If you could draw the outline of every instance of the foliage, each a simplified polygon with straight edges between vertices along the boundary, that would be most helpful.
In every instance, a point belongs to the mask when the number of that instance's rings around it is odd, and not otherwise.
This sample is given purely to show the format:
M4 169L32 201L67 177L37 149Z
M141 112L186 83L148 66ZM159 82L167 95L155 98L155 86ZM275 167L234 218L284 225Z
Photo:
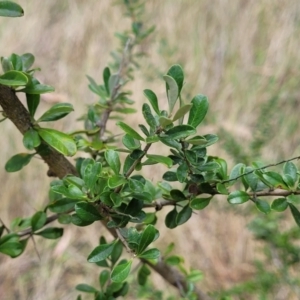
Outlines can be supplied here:
M39 156L49 164L49 173L60 177L51 182L49 202L45 208L28 218L21 217L13 220L9 228L4 223L0 228L0 252L15 258L23 253L30 238L38 236L48 239L57 239L63 235L63 228L45 226L56 220L63 225L84 227L100 221L102 226L106 227L113 237L109 242L101 235L98 246L90 250L87 261L102 268L99 275L99 285L95 287L85 283L78 284L76 288L79 292L92 294L95 299L113 299L127 294L130 288L128 277L138 259L137 283L142 286L141 293L146 293L151 270L156 271L179 290L181 296L190 299L210 299L194 285L204 277L199 270L185 270L183 257L169 254L173 249L172 243L163 255L154 245L159 236L159 228L157 224L157 212L167 206L172 206L164 221L167 229L173 229L187 222L197 210L203 210L219 196L226 198L231 205L248 203L264 214L283 213L288 208L297 225L300 226L299 200L297 195L300 194L299 171L293 161L300 157L288 159L274 164L265 165L258 161L239 163L229 170L227 162L222 158L209 155L208 148L218 142L219 137L212 133L200 135L199 130L210 106L206 95L198 94L188 101L181 95L184 84L184 71L179 64L172 65L162 78L167 93L164 97L149 89L144 89L145 101L141 109L144 121L133 129L121 116L136 112L131 106L130 92L123 89L128 80L133 80L133 69L138 65L136 61L143 53L138 48L150 35L154 27L145 28L143 21L144 2L123 0L132 22L132 29L117 35L121 42L121 50L113 53L114 62L103 70L102 84L87 75L90 90L98 96L98 101L89 107L82 118L84 129L67 134L51 128L43 127L43 122L55 122L65 117L75 109L70 103L55 104L40 116L35 117L41 94L53 91L53 87L41 83L35 78L34 56L28 53L1 58L3 73L0 77L0 104L3 109L4 119L9 118L15 125L20 119L29 120L21 128L16 125L23 134L23 144L30 152L13 155L5 165L6 172L16 172L28 165L34 156ZM257 219L251 224L257 238L264 239L274 247L283 262L283 270L288 274L286 266L298 263L298 249L289 241L298 234L293 231L274 236L278 229L276 220L269 226ZM10 1L0 1L0 16L21 16L24 12L18 5ZM143 170L159 163L165 171L161 175L162 181L155 183L143 176ZM118 128L122 131L121 144L117 136L109 133L106 126L113 113L118 116ZM25 93L27 109L21 108L17 115L11 113L12 108L19 100L16 93ZM53 166L48 162L54 154L62 158L60 175L52 170ZM224 293L225 296L239 293L255 286L257 282L245 282L242 287ZM276 276L270 281L262 281L262 296L276 284ZM270 275L258 261L257 270L261 277L268 279ZM73 168L67 168L68 161L63 157L77 155ZM263 140L252 144L257 153ZM288 276L287 281L299 286L297 280ZM155 143L159 145L159 152L152 150ZM13 101L6 105L7 93ZM271 168L277 166L283 167L279 172ZM123 253L124 247L129 255L128 259ZM167 102L168 110L161 109ZM267 252L267 260L272 255ZM289 251L288 257L284 251Z

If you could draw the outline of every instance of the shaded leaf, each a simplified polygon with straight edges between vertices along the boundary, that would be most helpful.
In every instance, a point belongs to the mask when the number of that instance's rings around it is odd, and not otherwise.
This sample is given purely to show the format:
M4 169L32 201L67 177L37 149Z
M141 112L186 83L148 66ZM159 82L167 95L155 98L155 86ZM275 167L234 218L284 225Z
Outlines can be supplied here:
M192 215L192 210L190 206L189 205L189 204L185 206L178 214L176 218L176 221L177 225L181 225L188 221Z
M177 110L177 111L174 116L172 120L173 122L181 118L188 112L189 112L192 106L192 104L187 104L182 106Z
M47 218L47 217L46 213L42 211L39 211L35 213L31 219L31 226L33 231L39 230L40 229L45 225Z
M167 75L171 76L176 82L176 83L178 87L178 94L180 94L183 86L184 77L184 73L182 67L180 65L176 64L172 66L170 66L172 67L168 70Z
M281 212L285 210L288 206L288 201L287 203L286 198L278 198L276 199L272 202L271 209L277 211L277 212Z
M157 231L153 225L150 224L146 226L146 227L142 233L140 239L137 251L137 254L139 254L143 252L154 240L157 233Z
M39 232L35 233L35 235L38 235L43 237L47 239L56 239L62 236L63 234L63 228L59 228L51 227L49 228L47 228Z
M15 155L9 159L5 165L5 170L8 172L15 172L21 170L22 168L28 164L34 155L35 154L21 153L16 155Z
M26 96L27 106L30 113L30 116L33 117L40 102L40 95L36 94L37 95L31 94L26 94Z
M94 221L95 221L103 219L103 218L100 214L96 208L92 203L86 202L82 201L84 202L79 202L75 204L75 211L78 216L78 217L84 221L89 221L87 222Z
M213 197L209 197L205 198L194 198L190 203L191 208L197 210L201 210L205 208L205 207L209 205L210 201L212 198Z
M23 137L23 144L27 149L32 150L40 145L41 141L40 137L37 131L32 128L31 128L26 132L25 133Z
M171 114L178 98L179 93L178 86L176 82L171 76L166 75L162 76L166 83L166 90L168 98L169 108L169 114Z
M289 206L295 221L298 226L300 227L300 214L299 210L293 205L294 204L288 203Z
M147 89L144 90L144 95L146 96L152 107L155 112L159 115L160 115L160 111L159 110L157 97L155 93L151 90Z
M98 292L98 290L91 286L86 284L80 284L76 285L76 290L83 292L90 293L94 293Z

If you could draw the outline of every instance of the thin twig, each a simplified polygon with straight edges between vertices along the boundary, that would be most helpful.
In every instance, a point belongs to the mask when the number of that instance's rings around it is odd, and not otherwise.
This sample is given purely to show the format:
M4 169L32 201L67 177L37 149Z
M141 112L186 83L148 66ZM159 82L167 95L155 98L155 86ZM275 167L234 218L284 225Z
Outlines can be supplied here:
M284 160L277 163L271 164L255 169L252 170L242 174L236 177L231 179L225 180L221 182L222 184L237 180L238 179L245 176L250 174L256 171L263 170L267 168L277 166L281 164L295 160L296 160L300 159L300 156L298 156L290 159Z
M2 225L7 232L8 233L10 233L10 230L9 229L2 220L0 217L0 223L1 221Z

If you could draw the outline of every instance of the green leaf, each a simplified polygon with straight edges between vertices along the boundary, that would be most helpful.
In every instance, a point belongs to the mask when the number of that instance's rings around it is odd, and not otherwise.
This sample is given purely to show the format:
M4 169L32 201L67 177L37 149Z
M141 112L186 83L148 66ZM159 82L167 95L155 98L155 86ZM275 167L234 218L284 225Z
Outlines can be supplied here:
M154 130L156 128L157 124L156 120L152 114L150 107L147 103L144 103L142 107L142 112L145 119L147 123L150 127L151 128Z
M117 86L119 82L119 75L117 74L112 74L109 78L108 85L110 97L114 96L114 94L116 90Z
M103 74L103 80L106 91L109 96L110 91L109 90L109 80L111 75L110 70L107 66L105 69L104 67Z
M29 53L24 53L26 54L21 55L22 65L22 69L24 72L28 71L30 67L34 64L35 58L33 54Z
M41 141L41 140L37 131L32 128L31 128L26 132L25 133L23 137L23 144L27 149L32 150L40 145Z
M276 187L286 189L288 189L286 185L283 180L281 175L275 172L271 171L270 171L262 174L263 178L269 183L273 186Z
M108 186L113 189L114 188L115 188L126 183L127 181L125 177L121 175L115 175L111 177L108 180Z
M202 136L195 136L185 141L193 145L205 145L209 142Z
M20 17L24 15L24 12L21 6L14 2L10 1L0 1L0 16L7 17Z
M111 261L113 265L117 262L121 255L123 251L123 245L121 241L120 240L118 241L114 244L113 252L112 250L111 257Z
M40 229L45 225L47 218L47 217L46 213L42 211L37 211L31 219L31 226L33 231L36 231Z
M196 129L189 125L177 125L165 132L165 134L171 139L175 139L173 140L180 139L181 139L196 133Z
M28 79L26 75L23 74L23 72L12 70L13 71L9 71L4 74L0 76L0 84L7 86L23 86L27 84L28 83ZM0 2L1 4L1 0Z
M177 64L175 64L168 70L167 75L171 76L176 82L176 83L178 87L178 94L180 94L183 86L184 77L184 73L181 66Z
M212 198L213 197L209 197L205 198L194 198L190 203L191 208L197 210L201 210L205 208L205 207L209 205L210 201Z
M60 214L58 217L58 222L61 224L70 224L72 220L72 219L71 215L67 214Z
M158 102L156 94L151 90L147 89L145 89L144 92L144 94L147 98L151 105L153 109L157 114L158 115L160 115L160 111L158 106Z
M34 84L26 86L25 88L20 90L21 91L26 93L27 94L42 94L51 92L55 91L54 87L51 86L38 83L36 84Z
M187 104L185 105L184 105L178 109L174 116L172 120L173 122L181 118L188 112L189 112L192 106L192 104Z
M246 192L242 191L234 191L230 193L228 197L228 202L232 204L241 204L247 202L250 198L250 197Z
M77 214L74 214L70 217L72 217L71 221L74 225L84 227L82 226L87 226L93 223L95 221L84 221L80 218L79 217Z
M182 191L175 189L174 189L170 191L170 196L171 196L173 200L177 201L177 202L186 200L187 198Z
M2 70L5 72L3 73L5 73L14 69L13 65L10 59L6 57L1 57Z
M216 186L218 193L225 195L228 195L228 191L225 185L221 183L217 183L217 186Z
M132 263L132 260L127 261L129 262L121 262L117 265L116 265L112 271L111 276L111 280L114 282L123 282L128 276L129 275Z
M62 236L63 234L63 228L59 228L51 227L49 228L47 228L37 233L34 234L37 235L38 235L43 237L47 239L56 239Z
M16 155L15 155L9 159L5 165L5 170L8 172L15 172L20 170L29 163L34 155L35 154L21 153Z
M155 237L157 233L157 231L154 226L150 224L151 225L147 225L147 226L142 233L141 236L137 251L137 254L141 254L155 239Z
M268 214L271 210L269 203L265 201L260 199L256 199L255 204L258 210L266 214Z
M97 162L93 164L89 164L85 169L83 177L85 183L87 188L91 191L94 191L95 186L100 175L102 170L102 166L100 162Z
M135 139L139 140L144 141L144 138L128 125L120 121L116 123L119 127L121 127L122 130L127 133L127 134Z
M297 168L294 163L290 162L286 162L283 167L284 174L287 175L291 176L291 177L295 183L298 179Z
M293 205L294 204L288 203L289 206L295 221L298 226L300 227L300 214L299 210Z
M105 244L97 246L89 255L87 259L89 263L94 263L105 260L109 256L110 256L112 252L115 245L115 243L110 243L112 244Z
M192 210L190 206L189 205L189 204L185 206L178 214L176 220L177 225L181 225L188 221L192 215Z
M152 273L151 272L150 270L144 263L140 269L139 268L138 275L138 284L142 286L144 286L146 284L148 276Z
M103 289L103 288L108 281L110 276L110 274L108 270L104 270L100 273L99 277L99 281L101 289Z
M182 183L186 181L188 174L188 165L186 163L182 163L177 169L176 172L178 180L178 181Z
M202 272L198 270L191 270L191 271L187 276L187 280L192 282L196 282L202 280L204 276Z
M20 255L23 251L23 248L21 243L19 242L7 242L0 245L0 253L3 253L12 257L16 257Z
M77 151L76 144L73 138L67 134L61 132L53 129L45 128L40 128L39 127L38 132L41 138L48 144L62 154L68 156L73 156L76 152Z
M117 175L120 173L121 165L121 164L118 152L117 152L113 150L109 149L110 150L106 150L104 154L105 154L105 158L108 164L114 173Z
M139 255L138 256L139 258L148 259L146 260L151 260L158 259L160 255L160 251L158 249L154 248L150 249L149 249L145 251Z
M88 202L86 202L82 201L75 204L75 211L79 218L83 220L84 221L95 221L103 219L103 218L98 211L94 205Z
M179 93L178 86L176 82L171 76L166 75L162 76L166 83L166 90L168 99L169 107L169 114L171 114L178 98Z
M183 259L180 257L175 255L171 255L173 256L170 256L165 259L165 263L172 266L176 266L183 262Z
M158 120L160 125L161 125L161 127L165 128L169 125L173 123L173 120L164 116L160 116Z
M72 104L68 103L57 103L44 113L37 121L38 122L42 122L55 121L60 119L64 117L74 110Z
M152 160L158 163L160 163L165 164L168 168L172 167L173 163L172 159L171 158L160 155L156 155L148 154L146 156L147 158Z
M33 117L40 102L40 95L26 94L26 96L27 106L30 113L30 116Z
M177 225L176 221L178 213L177 212L176 207L175 206L174 209L173 209L166 215L165 222L166 227L172 229L176 227L177 227Z
M95 293L99 292L98 290L91 286L86 284L80 284L76 285L76 290L83 292L90 293Z
M134 139L134 138L127 134L125 134L122 139L122 141L125 147L129 149L130 150L140 149L141 148L141 144L140 144L139 140Z
M62 185L55 185L51 186L51 190L56 193L61 194L68 198L75 199L86 199L86 194L82 192L82 190L77 186L73 184L71 184L67 186L69 187Z
M278 198L274 200L271 205L271 209L276 211L279 212L285 211L288 206L288 201L287 203L286 198Z
M50 204L48 207L51 212L58 213L64 213L69 212L69 211L74 209L75 205L79 200L75 199L64 198L59 200L58 200Z
M199 127L198 126L203 120L208 110L209 104L208 105L208 100L206 96L199 94L193 98L191 102L193 105L191 109L190 108L190 112L188 120L188 124L195 128Z

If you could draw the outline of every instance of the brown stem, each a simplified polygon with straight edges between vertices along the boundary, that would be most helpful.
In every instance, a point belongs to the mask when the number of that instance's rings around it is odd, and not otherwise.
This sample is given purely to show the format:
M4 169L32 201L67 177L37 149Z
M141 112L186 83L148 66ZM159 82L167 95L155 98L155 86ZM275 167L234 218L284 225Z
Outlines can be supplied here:
M3 109L5 116L11 120L18 129L23 135L32 127L32 123L31 118L29 113L21 102L16 95L14 90L6 86L0 85L0 104ZM48 176L53 176L61 178L68 174L77 174L75 167L61 154L54 149L48 146L49 151L42 151L39 154L49 167ZM41 147L36 148L38 153L41 149ZM47 144L43 143L44 147Z

